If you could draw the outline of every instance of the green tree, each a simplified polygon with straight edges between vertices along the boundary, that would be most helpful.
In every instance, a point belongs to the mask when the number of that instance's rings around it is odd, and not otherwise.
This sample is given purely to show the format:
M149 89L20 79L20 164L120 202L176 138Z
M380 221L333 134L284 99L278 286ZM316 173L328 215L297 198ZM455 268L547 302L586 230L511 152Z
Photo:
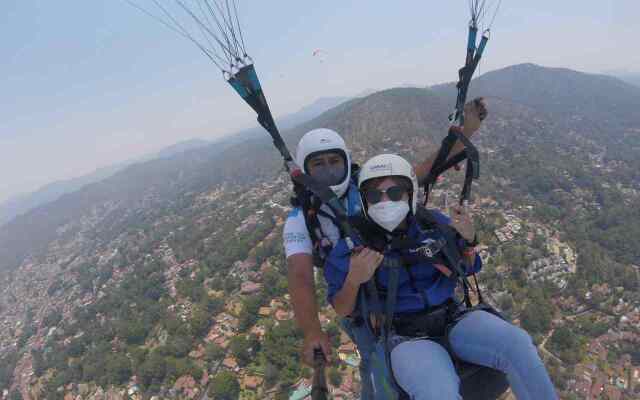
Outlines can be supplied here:
M144 362L149 352L149 350L145 348L136 346L131 346L128 351L132 359L134 370L138 370Z
M551 341L554 345L559 351L564 351L572 349L577 344L577 340L575 336L571 330L565 326L556 329L551 337Z
M33 349L31 350L32 360L32 365L34 373L38 377L42 376L45 371L47 367L43 352L42 350Z
M160 350L164 355L169 355L178 358L182 358L187 356L191 350L193 343L192 337L181 335L176 335L169 338L165 347Z
M166 378L171 378L175 379L181 376L186 375L191 373L193 366L187 359L181 358L167 357L165 358L166 372Z
M56 311L52 311L52 312L48 314L44 317L43 321L43 325L47 327L52 327L57 325L62 319L62 314Z
M143 344L146 338L147 334L147 328L144 323L140 320L126 320L128 321L123 321L121 329L121 336L125 339L128 344Z
M271 387L277 383L278 382L279 372L277 367L273 364L268 362L265 367L265 382L267 386L267 387Z
M132 374L131 361L124 354L120 353L114 354L108 354L106 361L106 368L107 378L110 383L117 385L121 385L127 382Z
M224 358L225 354L225 350L221 347L218 345L214 343L208 343L205 349L205 359L210 362L222 360Z
M224 300L220 298L214 298L207 295L201 303L201 307L209 312L210 315L215 315L223 311L224 307Z
M83 336L71 340L66 350L67 355L71 357L78 357L85 353L86 347L85 338L83 334Z
M199 306L195 306L193 309L191 318L189 322L191 330L194 336L200 337L206 334L211 324L211 320L210 316L209 311Z
M258 312L260 307L263 303L263 298L258 295L254 295L243 300L243 306L239 316L239 329L243 332L250 328L253 324L254 325L258 318Z
M573 365L577 363L581 360L584 350L583 349L583 344L579 336L574 333L568 326L563 326L556 329L550 339L550 347L558 354L561 359L570 364Z
M284 321L277 326L272 326L268 328L262 346L261 353L265 358L267 362L273 364L278 371L278 382L284 387L289 386L297 380L300 374L301 367L300 362L299 349L301 338L300 332L295 327L293 321Z
M232 372L226 371L222 371L215 376L210 387L209 394L217 400L236 400L239 398L240 386L236 377Z
M543 334L549 331L551 327L553 307L542 291L535 291L530 291L530 300L525 307L521 315L521 322L523 327L532 334Z
M25 324L24 330L18 340L18 348L20 348L24 347L31 336L36 333L36 330L33 325L29 322L29 323Z
M156 382L160 382L164 379L166 372L166 364L164 359L160 353L156 351L152 351L141 366L139 371L137 371L137 375L141 378L142 384L147 387Z
M249 342L244 335L240 335L232 338L230 342L230 349L232 353L238 362L239 366L244 367L249 363L251 359L250 346Z
M506 294L501 296L498 300L498 305L501 311L506 312L508 312L512 310L513 306L513 299L510 294Z
M101 383L106 383L107 379L106 370L106 365L103 360L101 355L95 353L85 356L82 362L82 379L85 381L93 381Z

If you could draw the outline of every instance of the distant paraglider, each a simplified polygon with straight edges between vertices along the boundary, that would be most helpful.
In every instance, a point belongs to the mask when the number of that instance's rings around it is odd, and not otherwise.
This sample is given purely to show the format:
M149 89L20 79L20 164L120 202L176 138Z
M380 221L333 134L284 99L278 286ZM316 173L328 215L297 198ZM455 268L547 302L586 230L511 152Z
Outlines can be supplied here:
M324 63L326 59L326 55L327 55L325 51L321 49L316 49L312 52L312 56L316 59L321 63Z

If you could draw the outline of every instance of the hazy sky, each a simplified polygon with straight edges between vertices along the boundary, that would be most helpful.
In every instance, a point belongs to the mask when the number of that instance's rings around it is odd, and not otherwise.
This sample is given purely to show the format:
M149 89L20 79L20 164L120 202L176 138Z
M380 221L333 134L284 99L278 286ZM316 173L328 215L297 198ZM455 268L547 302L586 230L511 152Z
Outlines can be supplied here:
M120 0L1 0L0 28L0 200L55 180L82 175L100 167L141 155L192 137L214 138L254 124L254 114L228 86L213 65L189 43ZM275 115L290 113L320 97L353 95L369 88L384 88L408 83L424 85L454 80L463 58L468 15L467 0L428 1L238 0L249 53L253 58ZM483 71L524 62L596 72L611 70L640 70L640 54L637 50L637 39L640 35L640 0L504 0L482 67ZM314 49L325 50L324 63L311 56Z

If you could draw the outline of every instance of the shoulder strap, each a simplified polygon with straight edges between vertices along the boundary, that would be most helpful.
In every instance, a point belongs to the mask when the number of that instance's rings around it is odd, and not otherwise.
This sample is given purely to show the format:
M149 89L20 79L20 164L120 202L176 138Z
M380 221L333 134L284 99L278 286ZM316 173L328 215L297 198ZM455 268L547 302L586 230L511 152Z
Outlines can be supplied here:
M395 260L389 259L386 264L385 267L389 269L389 283L388 283L385 308L385 335L389 335L392 329L392 325L397 293L399 277L399 269L401 266L400 260Z
M318 219L318 214L321 203L316 197L299 185L295 188L296 196L291 199L291 204L295 207L300 207L302 211L309 235L312 241L313 254L312 255L315 266L322 268L327 254L331 250L332 244L326 236ZM337 227L341 225L336 223Z

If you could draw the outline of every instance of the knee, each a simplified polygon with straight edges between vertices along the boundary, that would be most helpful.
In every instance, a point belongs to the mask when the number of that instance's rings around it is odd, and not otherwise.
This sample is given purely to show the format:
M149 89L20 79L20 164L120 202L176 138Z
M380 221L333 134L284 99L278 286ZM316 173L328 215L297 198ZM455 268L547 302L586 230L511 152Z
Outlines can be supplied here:
M512 326L507 337L506 337L504 342L505 346L504 351L507 358L511 359L515 357L528 357L534 354L538 355L531 336L523 329L515 326Z
M419 400L444 399L448 400L460 399L459 391L460 379L457 374L449 356L444 349L433 343L420 343L422 348L418 347L418 343L399 345L391 354L393 373L396 381L400 386L412 399ZM425 348L429 348L430 352L422 352Z

